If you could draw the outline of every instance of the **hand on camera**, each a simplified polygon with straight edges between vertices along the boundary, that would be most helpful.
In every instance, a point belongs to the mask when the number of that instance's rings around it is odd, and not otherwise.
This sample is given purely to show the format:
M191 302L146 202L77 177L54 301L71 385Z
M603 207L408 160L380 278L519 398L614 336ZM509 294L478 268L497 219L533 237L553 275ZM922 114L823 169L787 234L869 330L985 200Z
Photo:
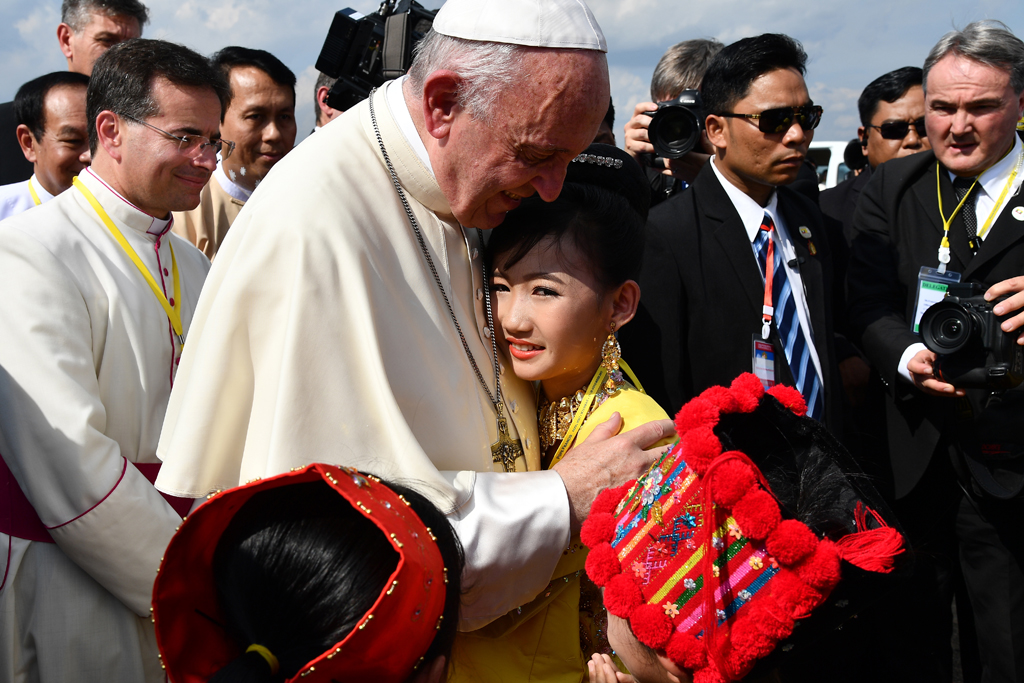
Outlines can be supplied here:
M993 308L993 312L997 315L1005 315L1011 312L1017 311L1016 315L1002 322L1001 329L1007 333L1024 327L1024 275L1002 281L994 285L985 292L984 296L987 301L991 301L1003 295L1012 295L1006 300L1001 302ZM1024 345L1024 332L1017 339L1018 344Z
M625 150L643 165L642 154L654 155L655 151L648 134L651 118L648 114L657 111L658 105L653 102L642 102L635 105L633 117L624 125ZM692 182L711 155L697 151L693 151L678 159L658 158L658 162L664 164L663 174L682 179L688 183ZM702 145L705 151L710 151L706 136L702 134Z
M934 362L936 358L936 354L929 350L925 349L920 351L907 362L907 369L910 373L915 385L921 390L931 395L948 397L953 396L964 396L964 391L936 378L934 374Z

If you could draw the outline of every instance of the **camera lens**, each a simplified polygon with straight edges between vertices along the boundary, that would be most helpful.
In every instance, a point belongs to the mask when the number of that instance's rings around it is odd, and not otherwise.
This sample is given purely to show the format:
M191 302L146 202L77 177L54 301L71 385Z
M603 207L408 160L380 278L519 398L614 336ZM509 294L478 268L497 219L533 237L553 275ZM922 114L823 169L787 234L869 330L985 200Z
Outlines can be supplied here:
M920 323L920 330L924 344L934 353L947 355L957 352L966 346L973 333L971 314L960 304L948 301L944 301L935 304L925 312Z
M697 144L700 138L700 122L692 110L680 105L670 105L659 109L652 119L649 126L649 136L657 154L662 157L675 159L683 156L692 150Z

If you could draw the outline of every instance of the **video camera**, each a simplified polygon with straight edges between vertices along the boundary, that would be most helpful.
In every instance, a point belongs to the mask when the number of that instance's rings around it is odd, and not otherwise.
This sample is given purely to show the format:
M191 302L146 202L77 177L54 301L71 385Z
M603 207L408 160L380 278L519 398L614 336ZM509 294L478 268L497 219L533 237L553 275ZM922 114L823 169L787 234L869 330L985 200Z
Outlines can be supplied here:
M1002 391L1018 386L1024 379L1024 348L1016 344L1017 332L1007 333L1000 328L1001 323L1014 313L998 316L993 311L993 307L1007 296L988 302L983 297L984 288L980 284L970 282L950 284L944 299L928 308L921 318L920 331L924 345L938 356L934 364L934 376L959 388L980 388L992 391Z
M428 10L413 0L384 0L376 12L365 16L350 8L337 11L316 63L317 70L337 80L328 94L327 103L332 108L346 110L368 97L371 91L386 81L406 74L411 64L413 47L424 37L431 27L437 10Z
M703 103L698 90L683 90L675 99L658 103L658 109L652 113L648 113L652 118L648 127L649 138L657 156L672 159L682 158L699 144L704 124Z

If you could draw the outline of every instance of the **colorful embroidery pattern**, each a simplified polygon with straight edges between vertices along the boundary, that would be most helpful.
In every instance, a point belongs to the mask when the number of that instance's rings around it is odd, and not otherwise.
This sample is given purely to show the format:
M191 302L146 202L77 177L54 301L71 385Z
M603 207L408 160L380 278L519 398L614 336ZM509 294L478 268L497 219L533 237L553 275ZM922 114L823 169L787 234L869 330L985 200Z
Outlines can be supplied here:
M637 481L599 495L580 536L590 549L586 570L595 583L604 588L607 611L627 620L639 641L666 654L684 668L729 680L740 678L792 630L793 619L805 615L824 600L839 578L839 557L832 542L820 540L800 521L784 520L762 474L745 455L737 451L722 452L722 445L713 431L720 414L752 412L766 393L754 375L743 375L728 389L716 386L684 406L675 422L681 440ZM780 385L774 395L795 414L803 414L802 398Z

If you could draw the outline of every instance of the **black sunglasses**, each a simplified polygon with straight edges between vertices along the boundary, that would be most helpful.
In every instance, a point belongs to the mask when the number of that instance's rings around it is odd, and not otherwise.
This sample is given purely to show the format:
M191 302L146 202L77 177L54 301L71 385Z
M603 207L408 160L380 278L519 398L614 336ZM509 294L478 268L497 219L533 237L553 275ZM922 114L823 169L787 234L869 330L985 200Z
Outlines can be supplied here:
M903 120L886 122L878 126L868 126L868 128L873 128L878 129L882 138L889 140L901 140L906 137L912 125L918 136L923 138L927 136L925 121L923 117L912 122Z
M758 129L764 133L773 134L787 131L796 120L804 131L812 130L819 124L823 113L823 107L815 105L807 105L800 107L788 107L765 110L758 114L722 113L717 115L724 117L743 118L757 121Z

